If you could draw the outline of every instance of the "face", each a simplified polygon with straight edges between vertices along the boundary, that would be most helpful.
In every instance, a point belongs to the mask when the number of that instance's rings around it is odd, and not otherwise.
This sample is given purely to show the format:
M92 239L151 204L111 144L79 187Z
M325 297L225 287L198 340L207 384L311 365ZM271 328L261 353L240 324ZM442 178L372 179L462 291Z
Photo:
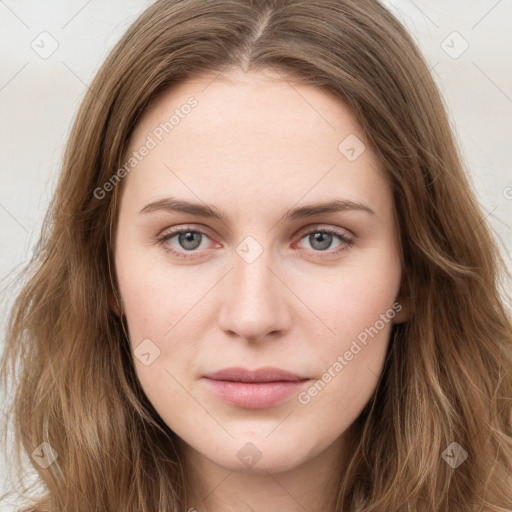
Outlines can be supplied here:
M391 189L355 118L340 100L315 87L288 83L272 72L232 72L212 80L212 75L183 82L161 96L149 107L134 133L127 156L132 165L123 181L115 243L115 268L137 374L144 391L164 421L177 434L192 453L226 469L245 472L284 471L334 451L375 390L383 365L392 325L405 319L399 295L401 268Z

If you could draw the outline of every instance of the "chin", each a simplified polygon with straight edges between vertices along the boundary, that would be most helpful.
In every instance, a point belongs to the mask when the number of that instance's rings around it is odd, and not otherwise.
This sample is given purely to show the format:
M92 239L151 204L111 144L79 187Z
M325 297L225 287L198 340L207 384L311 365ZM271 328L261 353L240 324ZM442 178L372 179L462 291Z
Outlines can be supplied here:
M212 453L204 452L201 454L217 465L231 471L240 473L255 474L278 473L288 471L302 464L307 458L307 454L301 453L297 453L297 446L302 443L297 443L293 446L285 447L276 439L276 443L273 445L267 441L267 446L263 446L256 441L242 440L234 442L233 446L225 447L222 451L222 455L219 457L219 450Z

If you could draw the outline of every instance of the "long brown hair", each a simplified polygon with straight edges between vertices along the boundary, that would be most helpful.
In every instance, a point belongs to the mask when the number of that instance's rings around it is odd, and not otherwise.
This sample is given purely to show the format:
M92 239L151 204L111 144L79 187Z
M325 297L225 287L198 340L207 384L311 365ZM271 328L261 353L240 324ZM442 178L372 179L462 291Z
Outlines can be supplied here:
M386 363L375 393L353 426L356 433L346 472L339 475L335 511L512 511L512 324L504 299L507 270L466 176L440 95L422 55L400 22L375 0L158 0L137 19L108 56L84 98L67 145L60 180L46 217L37 253L23 274L24 283L10 315L2 364L4 388L14 390L10 417L14 425L15 456L22 480L23 454L35 469L45 492L31 504L37 511L179 511L188 509L188 487L176 438L151 405L138 384L123 320L111 310L109 296L117 294L112 261L112 243L122 179L105 194L97 192L122 169L130 137L142 114L156 95L177 83L206 72L225 72L232 68L277 70L288 81L318 86L338 96L355 114L392 184L403 266L402 294L410 300L410 320L393 326ZM36 450L55 461L46 468L37 462Z

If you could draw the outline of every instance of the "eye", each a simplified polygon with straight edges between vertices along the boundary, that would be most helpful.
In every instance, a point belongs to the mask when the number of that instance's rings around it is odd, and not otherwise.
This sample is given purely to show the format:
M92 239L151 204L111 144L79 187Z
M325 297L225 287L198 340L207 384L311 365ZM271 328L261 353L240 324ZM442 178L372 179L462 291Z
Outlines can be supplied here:
M352 237L341 231L330 227L320 228L311 229L305 233L302 233L301 241L306 239L314 252L327 252L331 247L335 239L338 239L340 243L336 249L332 251L329 251L329 255L337 254L353 244L354 241Z
M162 236L157 239L157 240L167 252L171 253L177 256L185 259L194 256L189 256L183 253L190 252L192 253L199 249L204 238L204 237L209 238L206 232L196 228L182 227L167 232ZM177 250L169 243L175 238L180 250Z
M205 246L201 247L203 240L210 238L206 232L200 229L185 226L168 231L156 240L164 249L167 252L184 259L196 257L193 253L198 252L199 249L205 249ZM330 255L335 255L342 251L347 249L354 241L352 237L341 231L330 227L312 229L302 234L300 241L307 239L312 249L311 250L316 253L326 252ZM336 238L340 242L336 250L328 251ZM176 239L175 243L178 247L171 243L173 239ZM220 247L219 243L216 247Z

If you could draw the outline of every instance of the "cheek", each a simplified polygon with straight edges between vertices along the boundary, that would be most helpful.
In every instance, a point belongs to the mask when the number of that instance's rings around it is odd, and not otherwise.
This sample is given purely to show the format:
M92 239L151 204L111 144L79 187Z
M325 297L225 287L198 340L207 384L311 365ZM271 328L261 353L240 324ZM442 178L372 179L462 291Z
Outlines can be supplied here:
M142 384L149 389L155 384L155 373L160 366L181 373L184 368L192 369L202 336L200 331L201 323L197 321L198 310L196 306L207 293L212 284L208 279L202 280L197 279L197 270L185 266L174 268L161 258L149 258L147 247L138 247L134 242L129 248L127 241L121 239L116 256L116 274L126 320L130 343L134 352L134 362ZM137 355L148 352L157 355L155 362L146 368ZM165 382L172 378L165 372L160 376Z
M131 338L134 343L139 336L150 337L157 335L160 337L164 331L165 327L162 305L159 294L159 290L154 288L145 278L144 273L135 273L124 276L120 276L118 280L120 292L122 298L124 310L126 316Z
M166 314L163 308L162 295L167 288L166 301L172 300L172 293L169 293L169 283L164 281L163 276L158 275L159 271L151 261L144 257L144 251L149 249L141 247L131 238L126 229L120 226L116 242L115 263L117 281L124 311L127 321L131 341L135 344L145 338L161 338L166 328Z
M393 319L396 313L388 299L387 294L369 296L365 293L357 294L355 289L349 298L340 296L336 304L332 305L330 325L335 334L325 334L317 338L318 342L310 359L315 360L319 373L311 386L298 396L299 404L310 406L331 418L338 418L341 423L334 421L328 427L335 430L341 427L346 428L353 422L368 402L374 392L383 369L393 323ZM328 323L329 317L324 309Z
M192 345L196 345L195 336L200 334L196 330L200 330L201 323L200 319L204 316L209 298L208 293L217 281L211 276L206 276L202 279L198 279L197 270L195 276L191 271L185 273L168 268L163 272L140 267L139 271L131 273L119 278L119 287L128 324L131 339L134 344L140 339L148 337L158 341L162 345L168 345L174 338L193 340Z
M318 280L316 286L312 286L310 276L304 276L303 282L297 286L307 298L307 305L324 323L318 322L323 329L322 337L329 336L329 331L333 340L348 340L354 338L381 319L382 314L393 319L396 313L392 308L393 304L399 309L396 301L400 286L401 270L401 264L399 258L394 253L383 251L373 253L372 257L359 258L357 262L350 261L329 273L329 279ZM378 326L382 327L380 321Z
M130 219L125 216L119 224L116 239L115 262L116 275L123 306L129 326L135 331L144 330L142 334L147 336L151 334L160 337L173 322L173 318L168 318L169 312L182 309L181 305L184 285L175 279L180 276L180 269L173 269L171 265L167 264L164 251L149 245L147 240L142 240L141 235L137 235L135 230L130 229Z
M307 295L308 306L323 322L317 322L316 338L320 342L316 345L314 357L323 373L318 376L318 381L303 396L302 404L312 400L320 407L329 409L333 407L354 413L361 410L372 395L383 367L394 319L401 306L396 301L399 288L401 273L401 265L398 257L393 253L382 252L370 260L360 260L355 264L341 268L329 282L323 281Z

